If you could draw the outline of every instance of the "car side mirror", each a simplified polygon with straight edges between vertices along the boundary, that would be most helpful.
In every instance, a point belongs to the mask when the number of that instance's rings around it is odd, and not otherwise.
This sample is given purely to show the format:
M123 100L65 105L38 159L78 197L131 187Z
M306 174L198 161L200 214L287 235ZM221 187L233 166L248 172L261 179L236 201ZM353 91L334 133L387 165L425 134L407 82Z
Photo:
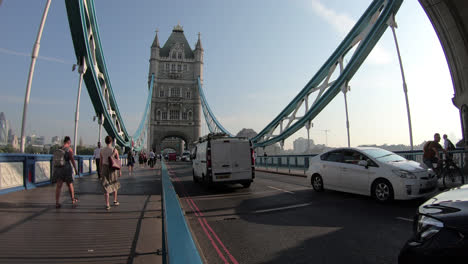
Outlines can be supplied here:
M367 168L368 166L368 162L364 160L360 160L358 163L359 166L362 166Z

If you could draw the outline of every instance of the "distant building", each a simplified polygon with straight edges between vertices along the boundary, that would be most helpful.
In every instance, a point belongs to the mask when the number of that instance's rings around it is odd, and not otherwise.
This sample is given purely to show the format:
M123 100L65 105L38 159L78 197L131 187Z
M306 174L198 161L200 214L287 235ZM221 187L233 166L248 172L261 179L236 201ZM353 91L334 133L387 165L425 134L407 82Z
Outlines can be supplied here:
M294 153L298 154L302 154L307 152L315 146L314 141L311 139L309 139L309 143L307 139L300 137L301 138L297 138L293 143L293 145Z
M257 134L258 133L253 130L254 129L243 128L242 130L238 132L236 136L239 137L245 137L250 139L251 138L255 137Z
M19 142L19 140L17 136L15 135L14 134L10 143L12 145L13 149L18 150L20 149Z
M37 136L33 134L34 135L28 136L26 138L26 143L27 145L31 145L35 147L40 147L40 148L44 147L45 143L45 137L43 136Z
M0 145L7 145L8 143L8 137L9 125L4 113L2 112L0 112Z
M62 141L62 138L58 136L53 136L55 137L52 137L51 141L51 145L61 145Z

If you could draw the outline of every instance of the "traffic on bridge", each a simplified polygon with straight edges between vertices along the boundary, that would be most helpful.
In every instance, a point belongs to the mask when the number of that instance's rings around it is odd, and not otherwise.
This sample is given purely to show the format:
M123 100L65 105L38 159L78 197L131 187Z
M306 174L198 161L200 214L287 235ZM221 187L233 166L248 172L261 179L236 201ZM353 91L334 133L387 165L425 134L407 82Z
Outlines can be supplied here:
M91 0L37 1L25 5L16 1L0 1L0 34L6 38L0 45L0 240L0 263L284 263L397 263L401 264L468 263L468 60L467 45L468 3L464 1L436 1L370 0L365 3L338 3L319 0L288 2L277 1L195 2L183 0L176 3L140 2L136 3L104 2ZM31 56L23 51L33 44ZM25 93L14 87L26 84Z

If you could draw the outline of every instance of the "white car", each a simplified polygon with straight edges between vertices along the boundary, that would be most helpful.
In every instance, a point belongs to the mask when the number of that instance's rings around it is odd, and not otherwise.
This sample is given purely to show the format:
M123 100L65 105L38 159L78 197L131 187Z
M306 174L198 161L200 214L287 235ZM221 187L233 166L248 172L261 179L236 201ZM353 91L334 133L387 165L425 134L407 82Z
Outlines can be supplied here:
M384 202L394 199L403 200L417 198L433 194L437 189L438 183L437 178L431 169L424 165L417 162L408 160L392 152L378 148L357 147L359 148L345 148L335 149L318 155L310 160L310 164L307 174L307 178L315 191L321 191L327 189L372 196L378 200Z

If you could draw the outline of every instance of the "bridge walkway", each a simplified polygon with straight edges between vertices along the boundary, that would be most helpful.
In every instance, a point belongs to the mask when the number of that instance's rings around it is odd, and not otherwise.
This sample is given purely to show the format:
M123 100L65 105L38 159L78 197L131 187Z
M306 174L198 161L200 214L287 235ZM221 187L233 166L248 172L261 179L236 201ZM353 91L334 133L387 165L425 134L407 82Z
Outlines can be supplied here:
M68 194L68 189L64 186L62 192L62 208L55 209L55 184L30 190L10 193L0 196L0 263L113 263L163 263L162 257L159 250L163 249L163 240L161 210L161 181L160 168L151 169L147 168L136 168L134 176L128 176L127 167L123 170L121 180L121 188L118 193L119 205L106 212L104 198L96 174L75 180L76 195L80 199L77 208L73 208Z

